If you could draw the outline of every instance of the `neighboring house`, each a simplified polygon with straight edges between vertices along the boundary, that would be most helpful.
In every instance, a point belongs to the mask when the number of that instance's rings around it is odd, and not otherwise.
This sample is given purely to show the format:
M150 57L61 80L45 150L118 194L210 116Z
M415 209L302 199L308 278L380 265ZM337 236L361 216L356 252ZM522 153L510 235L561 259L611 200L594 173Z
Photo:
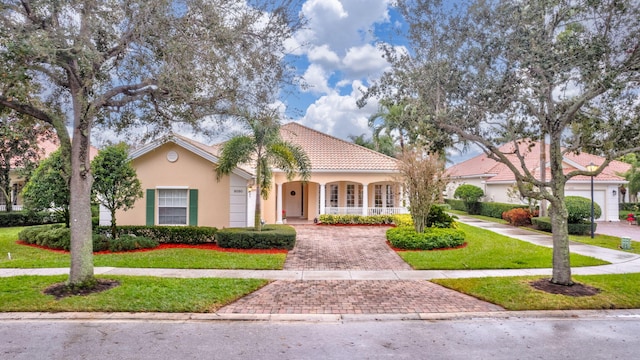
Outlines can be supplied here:
M18 171L22 169L12 168L10 174L11 192L10 199L5 199L4 194L0 190L0 211L6 211L6 202L7 200L12 202L12 211L18 211L23 210L23 200L21 194L22 190L25 186L26 180ZM42 140L38 145L40 152L40 161L46 158L59 147L59 140L55 137L50 140ZM96 156L98 151L95 147L91 146L90 151L90 159L92 159Z
M182 136L170 135L130 152L130 158L145 191L144 197L136 202L133 209L117 212L118 225L194 225L224 227L252 226L255 209L254 170L250 165L235 169L231 175L216 181L215 169L221 145L208 146ZM266 223L282 223L285 217L312 221L321 214L386 214L407 212L400 197L401 188L394 180L398 173L396 159L322 133L293 122L281 127L281 137L302 147L309 157L311 164L311 177L306 183L296 179L288 181L282 171L274 169L273 188L268 199L262 202L262 214Z
M484 153L473 158L457 164L446 170L451 179L447 187L446 196L452 199L456 188L463 184L471 184L482 188L485 194L484 201L510 203L527 203L518 196L510 196L515 190L515 177L509 168L505 165L488 158ZM613 221L619 221L619 203L623 199L619 188L628 182L620 175L630 169L631 165L618 161L613 161L604 171L593 179L594 187L594 201L602 208L602 216L596 220ZM604 162L604 158L586 153L579 154L565 154L563 158L563 167L566 173L576 169L583 170L591 163L598 165ZM585 176L577 176L567 182L564 195L591 198L591 177ZM536 178L540 179L540 143L535 141L527 151L523 145L521 150L525 155L524 165ZM513 143L501 146L500 151L508 155L512 162L517 163ZM549 149L547 145L546 152L546 178L550 179L550 171L548 167L549 155Z

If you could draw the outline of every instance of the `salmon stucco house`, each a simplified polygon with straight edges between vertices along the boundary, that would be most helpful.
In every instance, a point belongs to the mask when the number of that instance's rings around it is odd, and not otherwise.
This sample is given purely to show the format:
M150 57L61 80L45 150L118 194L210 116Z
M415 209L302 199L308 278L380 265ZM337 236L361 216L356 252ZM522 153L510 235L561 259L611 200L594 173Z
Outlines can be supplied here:
M455 190L459 185L468 184L478 186L483 190L485 195L483 201L509 203L527 203L523 198L513 196L513 191L515 184L515 177L512 171L505 165L489 158L484 154L457 164L447 170L450 180L447 189L447 198L453 198ZM598 220L605 221L619 221L619 203L627 199L629 194L624 197L620 187L628 183L621 174L629 170L631 165L618 161L613 161L599 175L594 177L594 201L601 207L602 215ZM562 160L565 173L575 170L586 170L587 165L592 164L599 165L604 162L604 158L583 152L579 154L565 153ZM533 142L521 147L520 151L524 156L524 165L536 178L540 179L540 142ZM576 176L568 181L565 188L565 196L579 196L591 199L591 178L587 176ZM509 143L498 149L506 154L514 164L518 164L513 144ZM550 178L550 170L548 166L549 150L547 145L546 150L546 176Z
M144 196L136 202L133 209L117 212L118 225L193 225L223 227L235 227L252 226L255 209L254 173L250 165L236 169L229 175L216 182L215 169L217 165L220 145L209 146L178 135L171 135L131 151L130 158L144 189ZM403 213L408 212L401 197L401 187L395 180L398 174L398 160L346 141L328 135L296 123L292 122L282 126L280 131L283 139L298 145L307 153L311 163L311 176L306 183L296 179L288 181L282 171L274 169L273 187L267 200L263 201L262 215L265 223L282 223L285 218L312 221L321 214L360 214L365 215ZM101 216L101 224L108 221L104 212Z

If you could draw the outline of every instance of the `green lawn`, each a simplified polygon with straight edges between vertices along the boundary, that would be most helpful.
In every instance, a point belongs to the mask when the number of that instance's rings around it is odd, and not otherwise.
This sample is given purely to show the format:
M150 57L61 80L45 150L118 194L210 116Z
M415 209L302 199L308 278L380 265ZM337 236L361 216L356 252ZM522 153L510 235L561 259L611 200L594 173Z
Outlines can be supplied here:
M457 269L509 269L532 268L552 268L552 249L542 247L494 233L490 231L460 223L458 223L460 229L466 231L466 241L468 245L464 248L459 249L436 251L413 251L399 252L400 256L414 268L419 270L444 269L452 270ZM571 267L602 265L609 263L598 259L575 254L571 254Z
M618 237L606 235L596 234L592 240L590 235L583 235L580 236L576 235L570 235L569 238L572 241L578 242L586 244L591 245L622 251L619 247L621 243L621 239ZM637 254L640 254L640 242L632 241L631 244L632 250L624 250L625 252L629 252Z
M558 310L581 309L619 309L640 308L640 273L626 274L581 276L574 276L573 281L600 289L600 293L592 296L574 297L550 294L533 288L528 284L532 281L544 277L503 277L456 279L437 279L432 281L449 288L501 306L508 310Z
M258 279L233 279L207 278L187 279L121 276L109 276L108 278L120 281L120 285L106 291L85 296L74 296L57 300L52 296L43 294L43 290L51 285L67 280L67 276L18 276L5 278L0 281L0 312L143 312L215 312L221 307L266 285L269 281Z
M272 270L282 269L287 254L246 254L194 249L164 249L153 251L94 255L94 266L104 266L142 268L182 268L205 269L249 269ZM45 268L70 267L70 256L42 249L16 244L17 236L22 228L0 228L0 268Z

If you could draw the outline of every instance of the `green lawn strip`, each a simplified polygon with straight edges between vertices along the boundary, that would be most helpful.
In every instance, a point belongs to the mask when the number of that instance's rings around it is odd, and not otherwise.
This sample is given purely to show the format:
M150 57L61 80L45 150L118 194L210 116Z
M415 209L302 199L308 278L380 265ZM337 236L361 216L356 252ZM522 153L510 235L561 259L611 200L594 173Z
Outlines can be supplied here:
M94 255L94 266L128 267L137 268L182 268L205 269L244 269L275 270L282 269L286 258L286 254L250 254L214 251L210 250L188 249L177 248L137 252ZM0 268L53 268L70 266L70 255L23 245L16 244L17 236L21 228L0 228Z
M499 277L456 279L436 279L431 281L446 287L501 306L508 310L566 310L589 309L621 309L640 308L640 273L626 274L578 276L574 276L573 281L602 290L599 294L593 296L577 297L550 294L536 289L528 285L531 281L543 278L542 276L520 277Z
M56 300L53 296L43 294L43 290L53 284L66 281L68 276L19 276L3 278L0 282L0 312L89 312L93 311L102 312L214 312L221 307L234 301L266 285L268 281L260 279L196 278L187 279L127 276L101 276L97 278L106 278L120 281L120 285L106 291L85 296L74 296Z
M631 250L620 250L621 241L620 237L613 236L607 235L596 234L592 240L590 235L582 236L574 235L570 235L569 238L572 241L578 242L590 245L633 253L640 254L640 242L634 241L631 242Z
M415 269L422 270L445 269L449 270L468 269L510 269L533 268L552 268L552 249L539 246L502 235L483 229L464 224L458 223L459 228L465 231L467 244L466 248L436 251L407 251L398 253L405 261ZM593 258L576 254L571 254L571 266L576 267L601 265L608 264L608 262Z

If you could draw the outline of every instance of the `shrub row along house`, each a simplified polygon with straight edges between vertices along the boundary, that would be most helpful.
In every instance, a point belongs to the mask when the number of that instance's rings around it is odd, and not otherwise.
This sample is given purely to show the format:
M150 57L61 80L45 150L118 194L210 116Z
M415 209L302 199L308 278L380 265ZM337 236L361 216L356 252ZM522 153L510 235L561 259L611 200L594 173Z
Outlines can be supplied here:
M483 154L452 166L447 170L450 180L447 190L447 197L452 199L456 188L463 184L470 184L481 188L484 192L484 201L520 204L526 204L527 200L520 197L515 188L515 178L512 171L505 165L489 158ZM596 220L607 221L619 221L619 202L627 200L629 195L624 193L624 185L628 183L622 175L631 168L629 164L614 160L604 171L593 179L594 189L594 201L601 207L602 215ZM584 171L589 164L599 165L605 160L601 157L585 153L576 154L566 153L563 158L563 166L565 173L578 169ZM520 153L524 155L524 166L531 171L536 178L540 180L540 142L536 142L520 147ZM591 178L587 176L577 176L568 181L565 191L566 196L578 196L591 199ZM517 164L514 146L511 143L501 146L500 151L508 155L513 164ZM546 179L550 179L550 172L547 162L546 167ZM547 145L545 159L549 160L549 149Z
M255 206L254 171L250 164L236 169L229 175L216 182L215 170L219 157L220 145L209 146L178 135L173 134L131 151L130 157L144 190L144 197L138 200L132 209L116 214L119 225L191 225L223 227L236 227L253 226ZM311 165L311 176L307 182L296 180L288 181L284 173L274 168L273 188L263 204L262 215L265 223L282 223L287 218L311 221L322 214L358 214L365 215L407 213L401 197L402 189L395 179L398 173L398 160L357 145L339 139L292 122L281 127L280 131L282 139L300 146L308 155ZM101 212L101 224L109 221L106 213Z

